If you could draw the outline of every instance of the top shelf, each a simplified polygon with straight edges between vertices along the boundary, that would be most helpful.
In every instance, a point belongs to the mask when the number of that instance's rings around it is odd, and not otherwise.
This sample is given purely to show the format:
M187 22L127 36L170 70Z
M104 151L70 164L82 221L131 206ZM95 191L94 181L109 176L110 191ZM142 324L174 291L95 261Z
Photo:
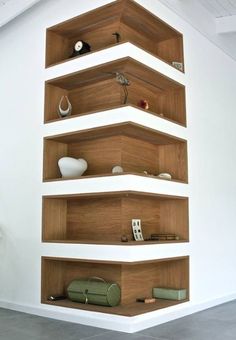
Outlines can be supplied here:
M114 45L118 43L130 42L147 51L170 65L175 62L184 64L183 51L183 35L141 6L132 0L118 0L64 22L51 27L47 29L46 50L46 67L47 67L69 60L73 50L74 44L79 40L87 42L91 48L91 53ZM117 40L115 33L119 33L119 39Z

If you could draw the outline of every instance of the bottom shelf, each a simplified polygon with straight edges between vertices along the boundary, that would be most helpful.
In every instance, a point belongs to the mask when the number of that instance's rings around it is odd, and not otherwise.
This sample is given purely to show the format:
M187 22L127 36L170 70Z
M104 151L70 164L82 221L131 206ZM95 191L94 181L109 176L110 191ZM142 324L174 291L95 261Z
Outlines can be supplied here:
M135 316L141 314L168 307L188 301L189 297L189 256L179 257L155 260L134 262L124 262L102 261L63 258L47 257L42 257L42 303L52 305L85 310L127 316ZM73 302L68 299L55 301L48 301L49 295L66 295L68 285L72 280L80 278L88 278L91 277L98 277L102 278L108 282L115 282L121 287L121 304L115 307L109 307ZM186 300L177 301L175 300L157 299L155 303L147 304L140 302L136 302L137 298L152 297L152 289L155 287L163 287L175 289L185 288L187 291L187 296Z
M74 302L66 299L62 300L53 302L47 301L43 301L42 303L48 304L56 306L65 307L84 310L96 312L99 312L112 314L126 316L130 317L150 312L179 304L188 301L188 299L179 301L162 299L157 299L155 303L142 303L136 302L126 305L121 305L114 307L108 307L89 304L85 304Z

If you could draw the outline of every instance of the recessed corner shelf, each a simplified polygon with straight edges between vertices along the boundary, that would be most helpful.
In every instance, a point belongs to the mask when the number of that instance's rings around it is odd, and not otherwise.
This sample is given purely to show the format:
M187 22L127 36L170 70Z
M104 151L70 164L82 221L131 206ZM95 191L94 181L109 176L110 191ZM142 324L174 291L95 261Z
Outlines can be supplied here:
M155 194L131 191L123 191L119 192L112 192L66 195L43 196L43 242L83 243L125 245L145 245L156 243L188 242L188 198L184 197ZM149 239L151 234L174 234L179 237L179 241L148 241L140 242L134 241L131 228L131 222L132 218L137 218L141 219L144 239ZM129 242L121 242L121 235L126 235Z
M127 57L103 64L64 76L47 81L45 85L45 122L60 120L57 112L60 99L63 95L67 96L72 105L72 115L68 117L73 117L118 107L124 105L124 96L123 87L115 80L115 72L123 73L130 82L130 84L127 88L128 92L127 104L138 107L141 100L148 100L149 108L147 111L184 126L186 125L185 88L183 85L171 79L135 60L129 57Z
M58 160L63 157L85 158L88 164L88 168L81 178L88 176L103 176L111 173L112 167L116 165L123 166L124 173L143 174L145 170L150 174L156 175L163 172L172 174L172 180L175 180L186 183L188 178L187 173L187 141L131 122L126 122L95 128L54 136L44 138L44 162L43 177L44 181L62 180L58 165Z
M174 123L186 127L185 87L182 80L178 82L132 58L126 52L116 57L114 50L133 44L132 51L137 50L136 46L153 55L148 56L159 65L157 58L184 72L183 35L133 0L118 0L46 29L46 67L69 61L75 44L79 39L91 45L91 51L82 55L84 61L93 61L92 65L96 66L84 69L85 63L73 73L62 75L60 67L57 78L46 80L45 87L44 123L54 122L68 132L64 120L98 112L96 119L102 116L103 111L118 109L120 115L125 122L76 131L78 127L78 119L73 120L73 131L56 135L47 134L44 138L43 182L63 181L58 165L59 159L63 157L84 158L89 166L82 176L72 179L83 185L91 180L78 180L91 177L113 176L111 183L123 183L130 178L139 180L139 184L148 184L148 188L153 184L161 184L161 194L126 190L120 191L72 193L63 190L63 195L54 193L42 197L42 242L58 244L58 249L81 248L83 244L88 244L92 251L97 248L118 250L118 246L138 246L150 250L160 248L164 251L177 246L176 243L189 242L188 197L166 194L166 190L175 186L169 182L188 183L188 175L187 140L157 130L165 126L161 118L171 121L169 131L176 131ZM124 261L115 261L116 256L114 252L113 261L45 256L41 258L41 303L50 305L131 317L173 306L189 301L189 256L170 257L165 253L166 257L133 262L132 256ZM72 279L98 277L110 282L115 282L121 287L121 303L115 307L109 307L73 302L67 297L67 288ZM186 289L187 295L186 300L177 300L158 299L153 303L142 303L136 302L138 298L151 297L153 287L177 289ZM154 129L128 121L128 110L142 118L148 117L155 121ZM141 219L144 241L134 241L132 230L132 219ZM60 118L58 112L59 103L64 104L63 96L67 97L72 106L71 116ZM159 173L168 173L172 176L171 180L160 183ZM103 49L102 56L108 55L109 59L96 60L96 55L89 54ZM64 295L65 299L54 301L47 300L51 295ZM112 168L117 165L123 167L123 172L112 174ZM118 76L124 76L129 82L125 88L121 83ZM74 182L65 182L54 186L70 187ZM149 241L152 234L156 234L163 239ZM67 64L66 70L77 65L77 61ZM118 46L108 53L107 47ZM100 179L100 182L108 183L108 179ZM175 73L174 79L183 78ZM56 68L49 71L55 75ZM149 112L159 118L150 117ZM95 115L90 115L91 123ZM166 71L172 71L167 65ZM132 248L121 248L128 251ZM141 113L137 109L146 111Z
M125 262L86 260L62 258L42 257L42 303L47 304L90 311L129 316L129 317L176 305L185 302L189 300L189 259L187 255L182 257L136 262ZM118 283L121 289L121 302L119 306L113 307L109 307L73 302L68 299L51 302L47 300L50 295L66 295L66 286L74 279L87 277L100 277L108 281L112 281ZM138 303L135 299L146 296L152 296L152 287L164 287L177 289L184 288L187 290L187 299L180 301L159 299L153 304Z
M180 33L134 1L130 0L118 0L111 3L51 27L47 29L46 38L46 67L68 60L73 51L73 47L76 41L82 40L88 43L91 47L91 52L97 51L114 45L119 41L119 43L126 42L130 42L138 46L171 65L174 62L184 63L183 52L183 38L181 33ZM119 39L117 39L115 33L119 33Z

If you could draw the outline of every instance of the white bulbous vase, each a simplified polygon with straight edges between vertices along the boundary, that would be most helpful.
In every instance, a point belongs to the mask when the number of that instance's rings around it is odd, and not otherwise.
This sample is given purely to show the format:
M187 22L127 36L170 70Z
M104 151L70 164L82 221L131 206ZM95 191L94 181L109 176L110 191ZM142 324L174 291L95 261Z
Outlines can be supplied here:
M88 166L87 161L81 158L77 159L70 157L63 157L58 160L58 164L62 177L67 178L73 178L81 176L87 169Z

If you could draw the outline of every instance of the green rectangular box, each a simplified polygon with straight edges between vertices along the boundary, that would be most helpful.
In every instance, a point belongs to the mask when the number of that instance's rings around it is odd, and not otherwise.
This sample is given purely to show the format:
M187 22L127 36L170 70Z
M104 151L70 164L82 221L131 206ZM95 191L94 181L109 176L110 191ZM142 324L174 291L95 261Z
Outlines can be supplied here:
M186 289L179 289L161 288L153 288L153 297L161 299L176 300L185 300L187 296L187 294Z

